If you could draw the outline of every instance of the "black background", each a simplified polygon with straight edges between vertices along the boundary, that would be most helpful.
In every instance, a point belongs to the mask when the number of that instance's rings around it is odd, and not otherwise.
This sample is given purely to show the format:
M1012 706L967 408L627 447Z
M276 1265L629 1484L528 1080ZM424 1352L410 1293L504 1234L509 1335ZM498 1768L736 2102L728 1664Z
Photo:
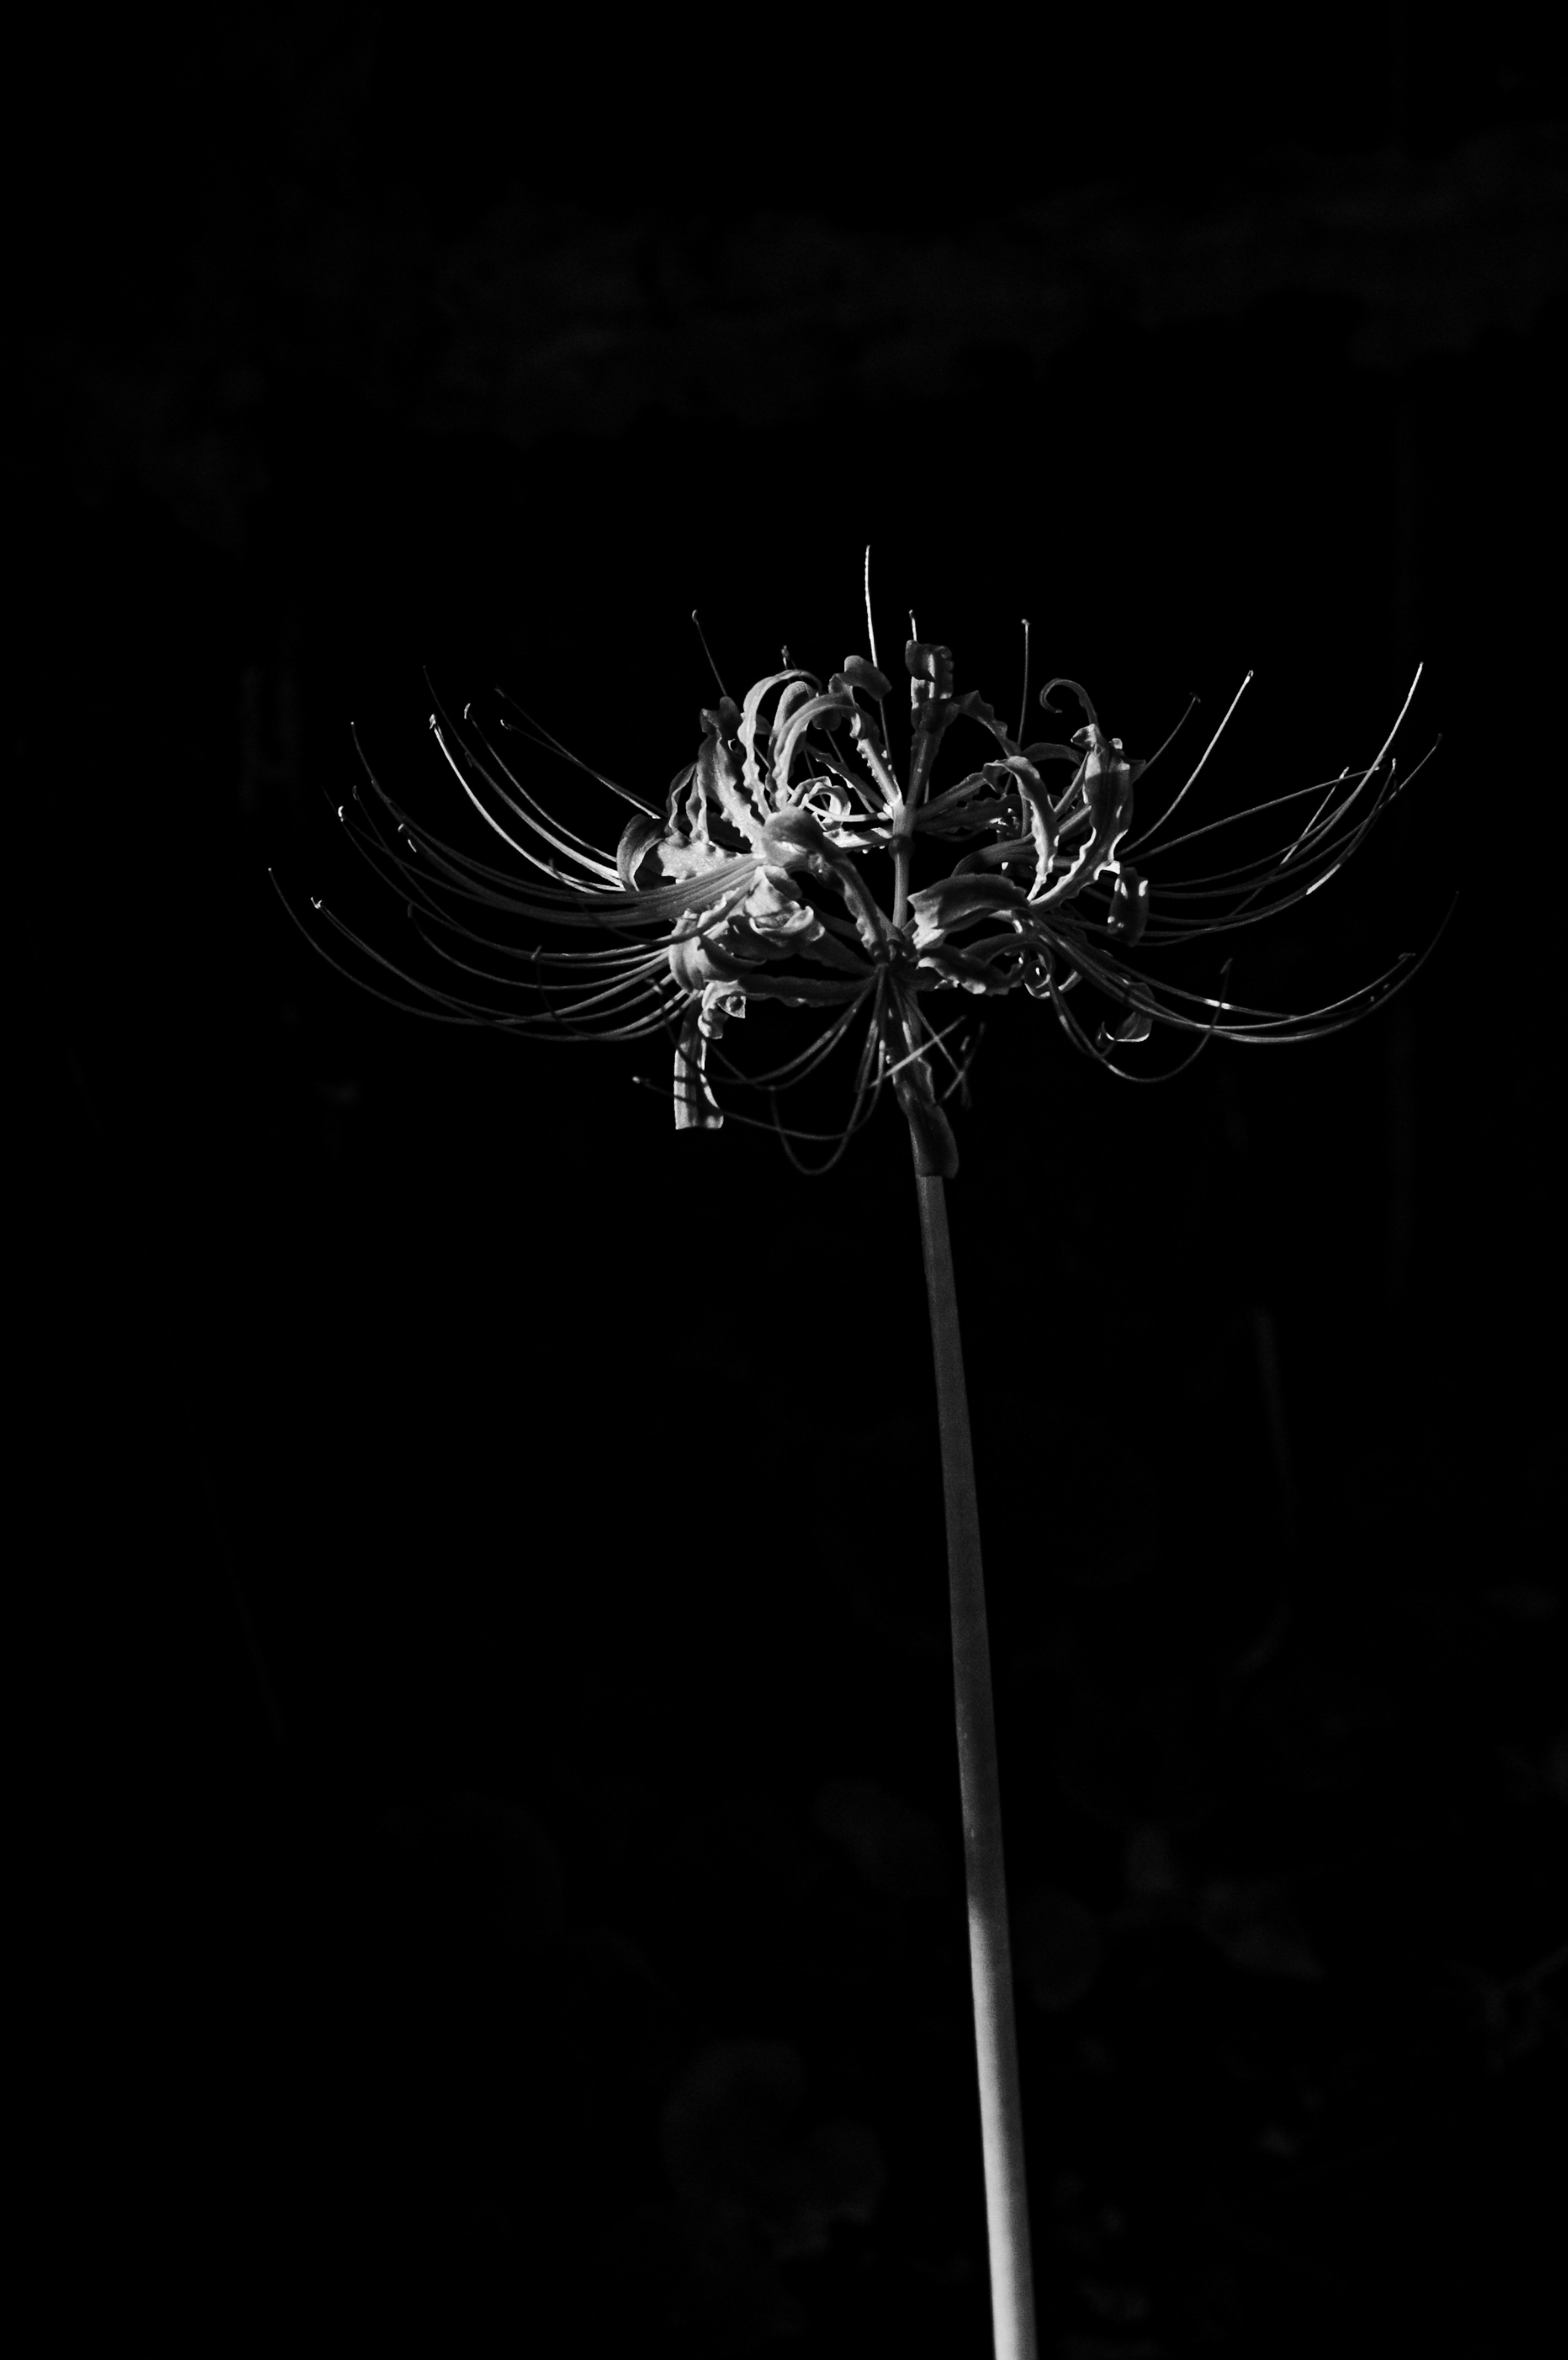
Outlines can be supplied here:
M1292 918L1247 940L1236 987L1307 1005L1446 933L1411 992L1359 1029L1307 1048L1214 1050L1167 1091L1124 1088L1080 1060L1035 1003L999 1006L973 1072L950 1196L986 1516L1043 2351L1087 2355L1388 2348L1516 2355L1553 2344L1551 2223L1562 2193L1564 1723L1558 1530L1557 1306L1545 1160L1556 1037L1562 98L1530 11L1490 10L1463 40L1315 9L1238 41L1232 18L959 35L792 18L743 43L700 44L654 23L495 47L488 18L436 33L370 9L227 15L202 40L136 30L24 59L8 378L9 639L23 1170L15 1297L17 1846L38 1896L27 2061L42 2072L35 2179L66 2314L114 2310L269 2346L332 2319L454 2348L988 2348L931 1402L909 1153L890 1109L828 1179L808 1181L762 1135L675 1137L664 1058L419 1026L356 994L291 929L267 879L398 923L353 874L331 811L356 774L351 722L380 774L431 814L446 812L427 667L454 701L499 683L639 792L657 792L694 750L711 680L690 620L733 691L787 643L822 673L861 649L867 542L884 661L906 617L955 650L961 684L1016 695L1029 616L1038 670L1087 682L1130 751L1152 750L1192 693L1208 727L1257 669L1204 787L1208 816L1372 758L1421 659L1410 760L1442 740L1356 865ZM844 298L799 386L735 257L751 223L799 219L850 251L925 255L1054 203L1051 219L1132 224L1125 279L1072 281L1072 327L1041 360L1025 337L921 344L877 387ZM452 396L467 316L403 274L478 249L542 257L597 359L576 377L524 329L507 365L548 399ZM1243 242L1285 185L1346 190L1348 265L1160 301L1162 223L1225 224ZM677 392L594 309L594 238L670 224L686 257L726 251ZM1475 257L1497 157L1544 157L1541 201L1487 249L1536 291L1500 320ZM1357 275L1386 190L1397 220L1425 190L1435 225L1379 294ZM610 841L615 810L563 768L540 779L588 832Z

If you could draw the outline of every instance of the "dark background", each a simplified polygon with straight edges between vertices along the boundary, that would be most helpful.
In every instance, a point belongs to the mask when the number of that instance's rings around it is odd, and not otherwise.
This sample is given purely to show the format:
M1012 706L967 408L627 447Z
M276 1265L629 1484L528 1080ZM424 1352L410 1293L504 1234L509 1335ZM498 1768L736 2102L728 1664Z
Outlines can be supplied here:
M884 661L909 609L1007 713L1030 617L1037 670L1083 678L1130 752L1151 752L1197 691L1192 737L1258 672L1205 780L1205 816L1371 759L1421 660L1405 757L1438 752L1350 872L1240 952L1236 989L1311 1006L1447 931L1411 991L1356 1031L1269 1054L1217 1047L1166 1091L1127 1090L1080 1060L1034 1002L992 1011L950 1194L986 1518L1043 2350L1062 2355L1546 2351L1561 2334L1564 1722L1554 1285L1544 1145L1559 1028L1555 709L1567 132L1536 10L1492 7L1461 35L1351 8L1077 30L786 22L713 46L647 22L544 38L331 7L225 12L221 30L35 44L17 65L6 386L22 1214L16 1234L16 1808L38 1997L21 2038L42 2083L34 2176L57 2302L273 2348L310 2319L449 2348L988 2348L929 1356L908 1153L890 1109L827 1180L800 1179L762 1135L674 1136L655 1057L422 1026L355 994L290 929L267 869L396 935L331 817L355 776L351 720L392 791L449 819L421 666L455 703L499 681L585 757L647 793L692 757L710 683L691 607L733 691L791 652L821 673L865 645L859 569L868 541ZM557 806L612 841L610 799L540 763Z

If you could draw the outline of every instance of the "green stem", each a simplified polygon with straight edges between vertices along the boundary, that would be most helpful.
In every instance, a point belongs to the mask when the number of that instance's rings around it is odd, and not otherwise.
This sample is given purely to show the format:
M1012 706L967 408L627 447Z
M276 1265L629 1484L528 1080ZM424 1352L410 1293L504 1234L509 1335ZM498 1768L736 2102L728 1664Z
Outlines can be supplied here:
M1033 2290L993 1699L977 1500L956 1295L942 1176L916 1170L935 1371L949 1565L955 1705L996 2360L1037 2360Z

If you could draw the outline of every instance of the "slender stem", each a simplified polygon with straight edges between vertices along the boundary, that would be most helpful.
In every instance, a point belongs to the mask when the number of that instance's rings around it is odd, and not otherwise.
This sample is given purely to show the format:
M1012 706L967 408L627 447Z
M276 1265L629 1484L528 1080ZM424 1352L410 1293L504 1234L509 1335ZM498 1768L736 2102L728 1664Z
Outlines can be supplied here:
M1037 2345L995 1723L976 1491L943 1178L916 1171L935 1370L949 1564L955 1704L996 2360L1036 2360Z

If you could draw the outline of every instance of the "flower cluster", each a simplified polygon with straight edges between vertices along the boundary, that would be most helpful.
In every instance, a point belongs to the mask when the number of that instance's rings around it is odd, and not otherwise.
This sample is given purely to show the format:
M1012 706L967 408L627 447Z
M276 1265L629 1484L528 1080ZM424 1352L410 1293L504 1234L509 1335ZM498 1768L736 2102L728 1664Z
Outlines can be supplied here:
M1165 849L1312 796L1317 807L1284 847L1212 875L1163 883L1157 896L1128 856L1171 818L1218 738L1156 826L1133 838L1134 788L1148 763L1127 758L1077 682L1056 678L1040 694L1069 691L1086 717L1067 741L1019 742L976 692L956 693L951 650L912 638L904 650L911 699L906 758L896 766L886 713L892 684L870 659L853 655L825 683L790 664L701 714L702 744L658 806L587 770L633 811L612 853L547 811L465 709L460 725L438 709L430 725L465 795L510 857L503 869L439 839L392 801L365 763L369 791L339 814L440 963L437 981L393 964L332 913L328 923L374 970L416 996L372 986L420 1013L525 1032L628 1040L666 1030L673 1040L676 1127L710 1130L723 1123L714 1081L745 1083L772 1095L772 1126L789 1143L828 1138L841 1150L889 1086L910 1120L920 1169L951 1173L957 1155L942 1105L964 1075L951 1044L963 1022L933 1023L926 1003L944 991L980 1000L1021 989L1049 1002L1075 1047L1134 1079L1122 1060L1159 1027L1252 1043L1312 1038L1363 1016L1415 971L1409 954L1359 991L1301 1016L1157 983L1130 955L1230 933L1304 898L1356 849L1399 785L1387 743L1373 766L1214 822ZM851 1115L837 1133L807 1132L781 1122L775 1099L865 1027ZM731 1060L725 1029L764 999L817 1014L808 1045L771 1072L746 1075ZM982 759L939 790L937 756L960 725L989 740ZM885 907L867 882L873 858L890 864L892 892ZM1083 984L1108 1007L1101 1020L1079 1017L1072 995ZM502 711L500 731L566 749ZM554 946L561 931L600 936L591 947Z

